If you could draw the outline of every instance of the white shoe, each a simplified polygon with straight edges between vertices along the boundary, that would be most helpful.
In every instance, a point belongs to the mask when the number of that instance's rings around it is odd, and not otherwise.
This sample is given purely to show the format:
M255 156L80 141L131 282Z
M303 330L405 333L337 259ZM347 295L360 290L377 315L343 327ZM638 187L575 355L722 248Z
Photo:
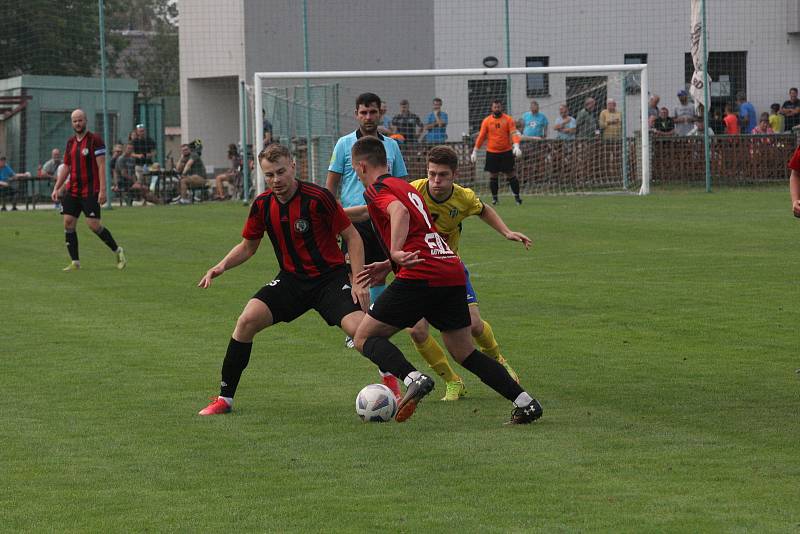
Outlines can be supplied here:
M178 204L183 205L187 205L193 203L188 199L180 198L177 202Z

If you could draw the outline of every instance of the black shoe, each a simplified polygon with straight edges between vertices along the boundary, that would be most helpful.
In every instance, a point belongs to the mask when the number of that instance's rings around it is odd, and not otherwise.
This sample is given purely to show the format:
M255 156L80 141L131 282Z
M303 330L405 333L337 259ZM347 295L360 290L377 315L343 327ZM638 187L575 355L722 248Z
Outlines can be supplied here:
M493 197L491 202L493 206L498 204L498 199L497 197Z
M415 379L408 387L404 396L398 406L398 410L395 419L398 422L403 422L412 416L419 402L434 389L435 384L432 378L422 373L419 378Z
M515 196L515 201L517 205L521 205L522 204L522 200L519 196Z
M17 206L12 206L11 212L12 211L18 211L18 210Z
M529 424L540 418L543 414L543 409L539 402L534 398L531 403L524 407L515 407L512 411L511 419L506 423L507 425L522 424Z

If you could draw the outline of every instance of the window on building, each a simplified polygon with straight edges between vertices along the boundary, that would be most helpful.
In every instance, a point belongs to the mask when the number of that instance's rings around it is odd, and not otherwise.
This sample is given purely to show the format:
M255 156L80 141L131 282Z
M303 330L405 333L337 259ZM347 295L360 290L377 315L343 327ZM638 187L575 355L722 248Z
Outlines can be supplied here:
M549 81L548 74L529 74L526 76L527 80L527 97L531 98L536 97L549 96ZM549 57L526 57L526 67L545 67L549 66Z
M641 76L640 72L626 72L625 77L626 94L639 94L641 91ZM647 64L647 54L638 53L636 54L625 54L624 59L624 64Z

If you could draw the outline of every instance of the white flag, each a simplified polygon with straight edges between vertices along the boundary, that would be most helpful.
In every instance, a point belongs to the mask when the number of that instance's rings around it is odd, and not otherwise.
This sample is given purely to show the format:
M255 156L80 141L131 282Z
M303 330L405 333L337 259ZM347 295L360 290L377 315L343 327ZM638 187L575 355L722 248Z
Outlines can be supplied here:
M701 5L701 0L691 0L691 35L690 50L693 62L694 70L690 84L689 91L697 107L701 104L705 104L705 98L704 77L706 68L702 46L703 23ZM712 82L709 76L708 81ZM703 109L708 109L705 105Z

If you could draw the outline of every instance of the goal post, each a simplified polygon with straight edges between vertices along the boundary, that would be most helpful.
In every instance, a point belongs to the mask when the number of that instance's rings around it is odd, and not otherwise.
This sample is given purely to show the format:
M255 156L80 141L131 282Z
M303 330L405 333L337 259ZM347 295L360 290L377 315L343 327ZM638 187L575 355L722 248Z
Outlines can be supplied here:
M478 133L481 119L488 115L492 99L502 100L506 111L521 127L523 115L536 99L550 126L545 137L523 137L523 155L517 162L517 174L525 193L559 194L626 191L646 195L650 190L650 145L648 131L648 80L646 63L578 66L408 70L277 72L258 72L254 74L255 155L264 147L262 125L267 118L275 128L274 140L291 145L295 154L303 154L301 177L323 184L335 139L357 128L353 113L356 95L365 92L375 92L389 105L387 116L396 116L402 109L401 102L411 102L411 112L420 117L422 140L416 140L417 133L408 130L409 139L397 134L411 178L424 176L424 158L427 147L441 143L442 136L427 135L431 131L424 129L434 97L444 100L442 110L449 114L444 137L460 154L460 181L481 190L488 181L481 160L472 165L468 157ZM607 136L611 131L597 129L574 140L554 130L563 106L574 119L588 99L594 99L596 107L589 113L597 126L602 111L613 100L623 124L615 130L616 139ZM256 193L264 192L264 179L259 166L255 165Z

